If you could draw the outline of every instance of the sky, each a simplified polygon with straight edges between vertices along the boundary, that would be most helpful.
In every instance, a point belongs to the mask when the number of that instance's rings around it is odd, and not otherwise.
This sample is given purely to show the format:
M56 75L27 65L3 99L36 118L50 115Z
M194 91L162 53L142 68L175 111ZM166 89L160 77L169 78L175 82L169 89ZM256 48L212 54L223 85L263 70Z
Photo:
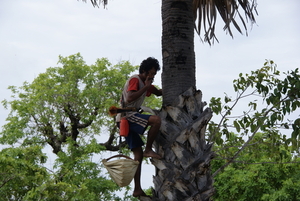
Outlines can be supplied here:
M88 0L87 3L75 0L0 0L0 99L10 99L11 92L6 87L11 86L22 86L24 81L30 82L49 67L57 66L58 56L68 56L80 52L87 64L93 64L97 58L107 57L112 64L116 64L122 60L128 60L134 65L139 65L142 60L150 56L157 58L162 64L161 47L161 0L109 0L107 8L94 8ZM239 73L248 73L261 67L267 58L274 61L282 73L299 67L300 61L300 15L298 11L300 4L300 0L257 0L258 17L256 15L256 24L248 27L248 36L235 32L233 39L222 30L222 23L220 17L217 23L218 30L217 35L219 42L211 46L201 42L199 37L195 34L196 74L196 87L203 92L203 101L207 102L213 97L223 97L224 92L228 93L232 92L232 80L238 77ZM151 167L145 166L142 175L142 184L145 189L152 184ZM0 127L4 126L8 111L0 104ZM156 76L154 84L161 87L161 71Z

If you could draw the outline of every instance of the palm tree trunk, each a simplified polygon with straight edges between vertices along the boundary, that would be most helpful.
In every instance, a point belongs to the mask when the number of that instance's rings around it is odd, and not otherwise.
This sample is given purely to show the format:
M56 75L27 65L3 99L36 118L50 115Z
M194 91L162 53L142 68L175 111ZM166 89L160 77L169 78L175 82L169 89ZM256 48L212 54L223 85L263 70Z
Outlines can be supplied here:
M192 6L194 0L162 0L162 14L163 30L162 43L163 65L162 79L163 97L163 106L160 115L162 121L161 132L155 143L156 150L164 159L160 160L153 159L152 162L156 168L156 173L154 177L154 187L152 200L161 201L182 201L197 200L206 201L210 199L214 192L213 181L210 170L210 162L214 155L210 144L206 144L205 137L206 126L212 116L212 112L210 108L203 110L205 103L202 102L202 92L195 89L195 64L194 41L194 22Z
M155 189L153 195L153 200L162 201L160 200L168 201L187 200L208 201L214 192L213 181L210 170L210 162L214 155L211 149L211 144L207 144L205 140L205 134L206 126L212 116L212 112L210 108L202 109L206 105L202 101L202 92L191 87L190 89L178 97L179 98L178 105L174 106L165 106L160 113L162 120L161 133L157 139L156 144L156 150L164 159L160 160L153 159L152 162L156 168L156 174L154 177L154 185Z
M162 77L163 99L163 105L169 105L173 104L180 94L187 90L191 87L195 86L195 64L194 41L194 29L193 4L192 6L193 0L176 1L172 0L162 0L162 26L163 24L162 33L162 45L163 67Z

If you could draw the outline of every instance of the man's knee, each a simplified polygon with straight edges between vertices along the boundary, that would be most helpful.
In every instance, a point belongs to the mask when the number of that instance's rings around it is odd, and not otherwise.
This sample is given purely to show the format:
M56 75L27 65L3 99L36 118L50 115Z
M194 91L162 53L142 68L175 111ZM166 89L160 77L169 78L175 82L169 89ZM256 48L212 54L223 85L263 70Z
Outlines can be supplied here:
M153 116L150 116L149 120L149 124L152 125L160 125L161 123L161 118L160 117L156 115L151 115Z
M134 155L134 160L136 160L140 162L142 161L143 157L143 152L142 147L135 147L137 148L133 148L132 151Z

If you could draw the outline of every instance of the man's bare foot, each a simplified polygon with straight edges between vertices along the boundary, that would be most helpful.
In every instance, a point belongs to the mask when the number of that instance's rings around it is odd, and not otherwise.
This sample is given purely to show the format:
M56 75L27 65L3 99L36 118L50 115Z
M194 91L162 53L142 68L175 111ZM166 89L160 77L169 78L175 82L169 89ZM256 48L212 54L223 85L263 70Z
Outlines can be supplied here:
M162 157L158 154L153 151L154 150L147 151L145 150L143 154L144 157L150 157L158 159L162 159Z

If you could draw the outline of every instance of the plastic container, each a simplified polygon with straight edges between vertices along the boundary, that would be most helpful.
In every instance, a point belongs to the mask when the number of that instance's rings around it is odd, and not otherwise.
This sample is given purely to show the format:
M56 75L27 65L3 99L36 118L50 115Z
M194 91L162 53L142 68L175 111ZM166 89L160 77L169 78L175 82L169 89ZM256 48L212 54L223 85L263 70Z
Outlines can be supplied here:
M122 117L120 123L120 136L127 137L129 133L129 125L128 120L124 117Z

